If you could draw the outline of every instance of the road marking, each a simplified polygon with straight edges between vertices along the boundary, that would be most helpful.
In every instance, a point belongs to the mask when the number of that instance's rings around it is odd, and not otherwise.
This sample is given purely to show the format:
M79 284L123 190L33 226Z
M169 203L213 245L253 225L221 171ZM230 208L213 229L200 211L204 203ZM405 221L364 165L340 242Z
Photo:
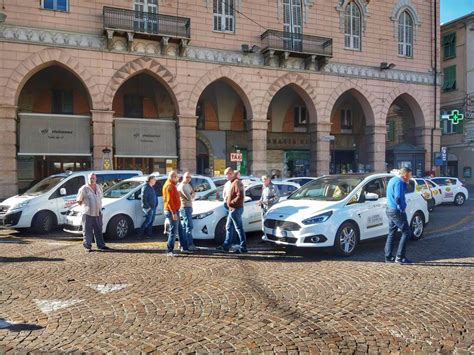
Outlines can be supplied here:
M88 286L102 294L105 294L120 290L125 288L129 286L128 284L88 284Z
M474 216L474 212L471 212L471 213L465 216L460 220L454 224L448 226L437 230L436 231L432 231L425 233L425 235L429 235L441 233L448 231L452 231L454 229L458 227L464 226L466 224L471 221Z
M64 300L58 300L54 299L50 300L42 300L34 299L34 301L39 309L44 313L46 314L51 313L55 311L69 307L82 302L85 300L79 299L75 299L63 301Z

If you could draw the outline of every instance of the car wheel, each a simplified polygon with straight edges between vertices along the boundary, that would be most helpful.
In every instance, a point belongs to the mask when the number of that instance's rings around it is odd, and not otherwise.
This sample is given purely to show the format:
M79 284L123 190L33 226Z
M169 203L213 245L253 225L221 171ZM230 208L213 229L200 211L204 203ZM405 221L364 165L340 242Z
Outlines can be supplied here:
M421 212L416 212L412 218L410 225L411 229L411 239L414 240L418 240L422 238L424 231L424 220L423 216Z
M132 228L132 224L128 216L123 215L119 215L112 218L107 227L107 235L112 239L119 240L124 239L128 235Z
M215 230L214 236L214 240L218 245L222 245L224 243L226 234L226 222L227 222L225 218L222 218L218 223Z
M50 232L56 228L57 226L56 216L51 212L47 211L41 211L35 215L32 222L32 228L35 233L41 234L45 234Z
M456 194L456 195L454 199L454 204L458 206L462 206L463 205L465 201L465 197L464 194L460 193Z
M345 256L349 256L353 254L358 244L359 240L359 232L357 228L353 222L344 222L339 228L336 235L335 246L336 250L339 255Z

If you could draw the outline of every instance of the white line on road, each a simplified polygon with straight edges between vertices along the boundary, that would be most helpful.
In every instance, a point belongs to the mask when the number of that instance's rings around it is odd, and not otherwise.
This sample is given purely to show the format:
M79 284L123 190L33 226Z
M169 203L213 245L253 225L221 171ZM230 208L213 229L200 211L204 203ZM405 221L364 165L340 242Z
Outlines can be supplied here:
M58 300L54 299L50 300L42 300L34 299L34 301L38 307L42 312L46 314L62 309L72 306L79 303L83 302L85 300L80 299L64 300Z
M111 292L118 291L125 288L129 286L128 284L88 284L88 286L102 294L106 294Z

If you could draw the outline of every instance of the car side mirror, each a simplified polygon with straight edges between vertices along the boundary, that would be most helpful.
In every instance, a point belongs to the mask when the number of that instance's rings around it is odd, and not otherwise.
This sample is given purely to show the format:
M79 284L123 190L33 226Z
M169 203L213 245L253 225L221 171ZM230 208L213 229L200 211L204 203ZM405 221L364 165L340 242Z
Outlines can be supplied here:
M366 193L365 196L365 200L368 201L377 201L379 198L378 194L374 193Z
M67 194L66 188L62 187L64 188L60 188L59 192L60 196L66 196Z
M247 203L252 201L252 198L249 196L245 196L244 201L244 203Z

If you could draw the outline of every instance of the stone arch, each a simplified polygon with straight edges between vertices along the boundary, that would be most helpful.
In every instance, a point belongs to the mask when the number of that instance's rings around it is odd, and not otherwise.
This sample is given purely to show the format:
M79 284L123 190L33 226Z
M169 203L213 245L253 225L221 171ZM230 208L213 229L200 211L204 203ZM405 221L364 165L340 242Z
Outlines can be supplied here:
M415 127L423 127L427 126L426 121L426 117L429 117L424 113L428 112L427 108L421 104L422 100L417 99L418 95L414 89L407 85L401 87L397 87L385 98L379 114L380 119L385 120L390 108L394 102L398 98L402 98L408 105L412 113L415 120Z
M144 73L148 74L162 84L166 89L173 101L178 116L181 112L178 98L180 93L178 89L178 86L172 73L156 60L148 57L142 57L131 61L122 66L111 78L105 90L103 98L104 106L107 109L112 109L112 103L115 95L122 84L132 77L139 74Z
M266 116L273 98L282 88L289 86L295 89L295 90L305 103L310 116L310 123L315 123L314 120L317 120L316 97L316 92L314 88L307 79L296 73L288 73L279 78L270 86L265 95L260 106L260 112Z
M248 83L241 78L243 77L229 67L222 67L208 71L196 84L190 94L187 106L189 112L195 113L198 102L201 95L208 86L214 82L222 79L228 84L237 92L244 104L247 114L247 119L253 119L254 115L254 107L256 107L253 101L254 95Z
M366 120L366 125L375 125L376 121L375 116L376 109L375 111L376 96L368 89L357 83L349 80L350 81L345 81L333 90L327 102L324 115L325 119L329 120L333 109L338 99L344 94L348 92L352 94L357 100L361 106Z
M95 109L100 108L101 102L101 97L99 89L94 76L90 74L88 70L76 59L63 50L55 48L48 48L40 51L23 60L17 67L11 75L4 90L3 95L4 102L8 105L16 106L21 92L24 86L32 76L43 69L52 65L58 65L65 68L76 76L84 86L88 94L91 108Z

